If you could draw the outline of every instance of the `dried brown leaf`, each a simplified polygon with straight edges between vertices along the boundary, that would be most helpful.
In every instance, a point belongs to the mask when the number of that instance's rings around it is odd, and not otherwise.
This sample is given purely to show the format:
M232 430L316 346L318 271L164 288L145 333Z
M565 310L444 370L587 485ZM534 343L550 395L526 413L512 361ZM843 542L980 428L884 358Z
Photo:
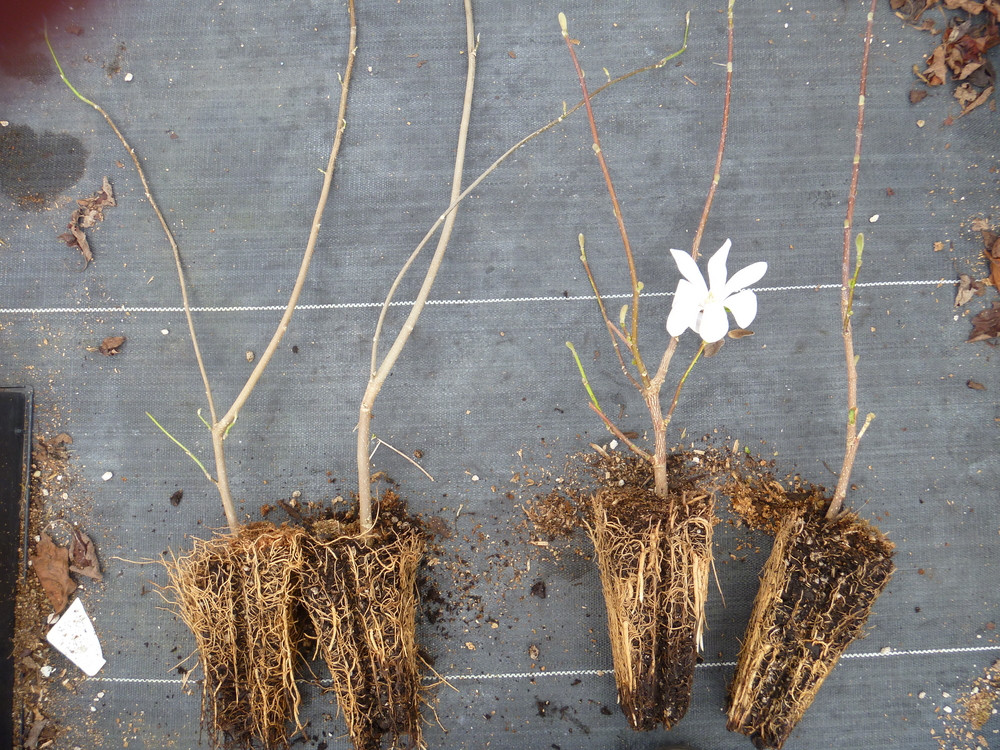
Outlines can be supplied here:
M126 342L126 337L122 336L106 337L102 342L99 349L100 353L106 356L112 356L118 354Z
M967 387L971 389L975 390L986 391L986 386L976 381L970 379L967 382Z
M104 218L103 212L105 208L117 205L113 193L113 189L107 176L103 178L102 187L89 198L77 201L78 208L72 212L68 225L69 233L63 233L59 238L71 247L78 247L87 264L94 259L89 243L83 229L92 227Z
M40 541L36 545L35 553L29 557L33 569L54 610L57 614L62 612L68 604L69 596L76 590L76 585L69 576L69 552L66 548L60 547L54 543L47 533L43 532L40 537Z
M79 574L84 575L99 582L103 579L94 543L88 536L78 529L74 528L70 551L70 571Z
M960 307L967 303L974 296L982 296L985 291L985 285L982 281L973 279L966 274L960 274L959 279L959 285L955 301L955 307Z
M946 51L946 45L940 44L933 52L927 63L927 67L923 74L924 78L929 85L933 86L942 85L947 78Z
M964 116L978 107L987 101L994 91L994 87L991 86L978 95L972 102L967 105L963 104L963 110L959 116ZM958 90L956 90L955 98L959 98L958 94ZM972 88L969 84L963 84L963 86L968 86Z
M712 343L706 344L704 350L704 357L709 358L715 356L722 348L725 342L725 338L724 338Z
M984 4L973 0L944 0L945 7L951 10L961 9L966 11L971 14L976 15L982 12L984 8Z
M984 310L978 314L972 319L973 329L971 334L967 342L970 343L981 341L985 341L1000 336L1000 300L995 300L991 309Z
M956 77L959 80L965 80L977 70L983 66L983 61L976 61L967 64L963 67Z
M919 89L912 89L909 93L909 100L911 104L916 104L926 98L928 94L925 90Z
M983 254L990 266L990 278L995 288L1000 289L1000 238L992 236L987 239L988 233L984 232L984 237L987 241L987 245L984 249Z

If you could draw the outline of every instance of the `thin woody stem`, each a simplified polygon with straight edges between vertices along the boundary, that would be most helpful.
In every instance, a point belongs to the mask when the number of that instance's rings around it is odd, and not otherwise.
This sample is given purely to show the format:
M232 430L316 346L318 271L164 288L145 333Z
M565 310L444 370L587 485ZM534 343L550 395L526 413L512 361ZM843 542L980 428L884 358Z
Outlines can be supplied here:
M579 241L581 256L581 261L598 303L601 315L609 332L614 350L619 361L622 371L630 382L641 391L643 387L632 375L627 366L618 341L619 336L623 337L626 346L630 346L630 353L632 351L628 338L624 336L609 318L603 298L599 291L593 274L586 256L584 234L579 234Z
M679 381L672 401L667 413L663 420L664 429L668 426L671 420L679 400L681 391L688 377L699 359L705 350L706 346L704 339L691 362L691 363Z
M371 475L368 447L371 437L371 421L374 402L392 368L398 359L423 310L445 254L456 216L454 208L450 208L444 223L439 241L419 291L408 316L397 336L382 362L371 375L361 402L357 427L357 446L356 453L358 472L359 521L362 533L367 534L373 527L372 516ZM457 205L461 194L462 175L471 113L476 67L476 42L471 0L465 0L468 61L467 79L452 181L451 206ZM378 346L376 338L373 342L373 349Z
M851 296L851 239L860 167L863 136L868 66L873 33L873 26L877 0L872 0L867 19L867 26L861 72L852 174L843 231L842 280L840 307L841 318L844 322L842 330L847 380L847 409L848 415L845 440L845 455L838 478L838 483L826 515L827 519L835 519L841 513L861 437L875 415L869 415L860 435L857 424L857 371L850 312Z
M49 40L46 27L44 34L47 46L59 72L61 80L68 86L74 95L100 113L127 151L141 180L146 198L158 219L171 247L180 286L184 313L198 369L202 380L211 419L214 424L216 420L216 411L213 393L207 371L201 351L191 311L185 273L179 249L172 231L151 191L147 178L135 151L128 142L109 114L99 105L81 94L67 78ZM225 471L217 466L218 477L214 478L206 471L206 476L216 484L229 526L235 531L239 525L234 506L227 482L221 481Z
M722 165L727 137L731 97L733 73L734 27L733 9L735 0L729 0L727 14L728 25L727 36L728 41L727 56L727 69L723 115L719 143L713 177L693 243L691 254L693 259L697 260L701 242L720 179Z
M378 346L386 314L396 291L402 280L416 258L448 216L456 210L459 204L511 155L532 140L561 123L585 105L585 100L581 100L569 109L564 108L563 114L517 142L499 157L458 196L432 226L404 264L390 288L380 314L373 339L370 371L373 375L377 370L377 360ZM690 13L687 14L682 47L653 64L633 70L609 81L590 93L590 100L614 85L634 76L664 67L666 63L686 51L690 25Z
M229 528L235 534L241 527L230 491L224 445L225 437L277 348L288 327L302 289L317 240L323 214L332 181L334 169L346 125L345 115L350 80L356 54L357 29L354 0L348 0L350 23L350 38L347 66L343 76L337 130L308 242L291 296L275 334L237 398L222 419L218 419L211 387L198 342L190 307L185 273L178 246L171 230L151 193L145 174L135 153L110 117L100 106L81 95L66 78L50 44L49 49L53 56L62 79L76 96L100 112L129 153L140 177L148 200L158 218L172 248L182 296L183 306L198 366L202 377L209 409L216 476L214 481L219 492Z
M562 33L574 65L583 94L593 141L593 149L598 159L606 184L628 264L632 294L630 321L629 346L639 374L639 380L645 386L649 384L649 376L640 354L638 344L638 321L640 290L633 253L612 179L601 147L599 134L591 105L584 72L581 67L574 49L574 42L569 36L565 15L560 12L559 19Z
M633 443L603 412L592 403L587 405L602 419L607 428L631 450L646 461L652 462L653 456Z

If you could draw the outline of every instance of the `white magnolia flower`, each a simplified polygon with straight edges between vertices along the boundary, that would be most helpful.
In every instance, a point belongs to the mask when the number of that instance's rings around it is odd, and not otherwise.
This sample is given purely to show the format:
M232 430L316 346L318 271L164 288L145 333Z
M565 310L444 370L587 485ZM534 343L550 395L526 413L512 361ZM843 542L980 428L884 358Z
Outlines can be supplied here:
M688 327L699 334L706 343L713 343L722 339L730 331L726 311L730 311L740 327L744 328L752 322L757 312L757 300L755 294L744 288L761 280L767 269L767 262L758 262L740 270L727 280L726 264L732 241L727 239L723 246L710 258L707 265L709 281L707 285L696 263L687 252L671 249L672 254L683 277L678 284L666 326L669 334L673 337L680 336Z

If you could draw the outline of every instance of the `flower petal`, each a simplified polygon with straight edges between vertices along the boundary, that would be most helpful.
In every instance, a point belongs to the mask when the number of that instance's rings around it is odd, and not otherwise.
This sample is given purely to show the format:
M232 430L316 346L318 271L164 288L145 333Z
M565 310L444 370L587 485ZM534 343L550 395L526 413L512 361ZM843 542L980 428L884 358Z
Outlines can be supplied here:
M755 283L761 279L766 272L768 266L766 262L757 262L738 271L726 282L725 289L726 296L733 294Z
M729 324L724 305L720 303L712 303L704 308L697 331L706 343L713 343L722 339L729 332Z
M683 251L672 249L670 251L681 274L698 290L703 290L702 296L707 296L708 290L701 272L697 265L690 255Z
M698 291L692 283L682 279L678 283L670 313L669 313L666 325L668 333L673 337L679 336L688 328L695 328L701 308L700 304L703 300L703 296Z
M709 288L712 293L720 298L725 296L724 291L726 284L727 271L726 267L728 256L731 246L731 242L728 238L721 248L710 258L707 265L709 282Z
M726 299L724 303L725 307L731 312L737 323L741 328L745 328L753 321L756 316L758 305L756 296L752 291L744 290Z

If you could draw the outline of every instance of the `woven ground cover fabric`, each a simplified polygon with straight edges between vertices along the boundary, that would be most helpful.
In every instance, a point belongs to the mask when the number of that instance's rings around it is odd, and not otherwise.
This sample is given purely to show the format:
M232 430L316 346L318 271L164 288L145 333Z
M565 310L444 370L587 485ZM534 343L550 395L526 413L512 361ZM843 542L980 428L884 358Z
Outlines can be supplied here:
M671 732L633 733L618 708L599 575L583 532L557 557L533 541L522 507L564 473L567 457L611 439L592 411L565 341L574 342L601 403L625 430L651 436L643 401L622 376L578 256L580 232L614 318L628 293L628 273L583 110L518 151L465 200L430 303L375 407L377 437L419 461L435 482L384 446L372 458L415 512L439 524L425 558L417 638L446 684L434 689L438 719L423 731L430 748L653 748L669 739L706 749L751 747L725 728L725 696L770 540L728 522L715 527L714 544L719 587L710 587L704 650L688 715ZM197 748L208 742L199 726L200 694L175 668L194 648L192 636L151 590L167 581L162 566L135 564L184 550L225 523L218 497L201 472L145 415L147 411L198 455L212 452L198 415L205 394L191 353L172 256L128 155L98 113L72 97L48 57L39 25L2 43L0 137L9 148L0 165L0 385L34 387L39 430L71 433L68 498L46 497L50 512L80 524L97 544L106 578L81 590L109 661L98 676L49 693L62 747ZM967 344L971 317L996 300L995 288L956 310L957 276L986 277L975 221L1000 222L997 192L998 115L988 102L962 118L950 82L911 105L915 73L938 40L902 22L884 1L875 18L855 227L867 237L853 317L861 412L878 414L862 442L848 503L895 542L897 572L868 620L869 635L850 648L785 746L799 750L839 747L929 747L955 699L998 657L1000 526L996 351L986 343ZM134 146L183 252L206 364L221 403L234 397L277 324L306 242L333 135L348 34L346 5L319 1L188 3L96 0L85 8L56 7L48 17L49 35L71 82L110 113ZM734 78L728 143L702 251L709 254L731 237L730 270L767 260L753 336L732 342L693 369L671 426L671 439L738 441L786 473L832 487L843 453L845 386L838 306L842 231L851 167L867 3L759 0L735 5ZM354 492L354 430L378 307L404 259L447 206L468 56L461 4L358 1L358 52L344 142L313 265L290 331L227 440L234 494L246 519L284 498L326 502ZM678 60L613 86L593 103L644 287L640 335L654 362L669 340L664 325L678 276L669 248L689 249L713 172L723 104L726 54L726 3L525 3L473 1L480 41L465 182L471 181L509 147L580 100L579 86L555 17L563 11L591 86L661 59L681 45L686 11L692 10L689 48ZM90 233L93 263L58 240L76 204L99 189L107 175L118 203ZM332 698L303 683L309 748L348 748ZM109 335L128 338L119 355L96 350ZM677 363L696 352L691 333L681 339ZM416 274L396 294L402 303L417 295ZM408 308L398 304L387 317L394 331ZM50 662L75 679L74 667L54 653ZM996 716L979 732L989 740L1000 727Z

